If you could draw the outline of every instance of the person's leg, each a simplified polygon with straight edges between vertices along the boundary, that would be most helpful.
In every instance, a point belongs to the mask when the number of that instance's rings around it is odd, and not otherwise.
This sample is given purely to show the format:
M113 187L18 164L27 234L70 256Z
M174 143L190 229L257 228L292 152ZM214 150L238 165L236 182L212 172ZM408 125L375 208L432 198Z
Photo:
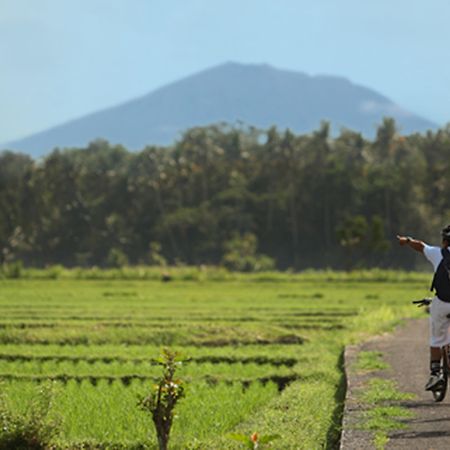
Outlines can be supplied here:
M430 370L433 375L433 373L435 374L439 373L440 369L441 359L441 348L439 347L430 347Z
M450 303L441 301L436 298L431 305L430 311L431 327L432 331L431 335L430 352L430 361L441 361L442 357L442 347L450 343Z
M430 347L430 361L440 361L441 357L441 348L439 347Z
M447 343L448 335L448 320L445 309L448 305L436 298L431 302L430 313L430 377L425 387L426 390L433 390L441 381L441 347Z

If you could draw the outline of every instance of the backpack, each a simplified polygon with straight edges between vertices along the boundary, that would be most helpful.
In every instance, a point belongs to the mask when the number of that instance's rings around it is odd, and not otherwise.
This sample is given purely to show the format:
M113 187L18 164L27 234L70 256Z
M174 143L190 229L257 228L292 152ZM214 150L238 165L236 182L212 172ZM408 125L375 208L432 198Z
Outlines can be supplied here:
M445 302L450 302L450 251L446 248L441 249L442 259L437 268L433 278L432 283L430 290L433 291L434 289L438 298Z

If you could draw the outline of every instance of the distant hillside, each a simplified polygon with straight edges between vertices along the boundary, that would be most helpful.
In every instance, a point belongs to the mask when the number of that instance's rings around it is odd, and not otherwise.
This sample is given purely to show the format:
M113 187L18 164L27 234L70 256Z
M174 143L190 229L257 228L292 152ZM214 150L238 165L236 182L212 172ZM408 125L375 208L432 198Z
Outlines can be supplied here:
M403 133L407 133L435 128L436 124L402 109L387 98L368 88L354 84L343 78L328 76L310 76L297 72L276 69L267 65L248 65L227 63L193 75L123 104L91 114L8 144L1 147L25 152L37 156L47 153L55 147L83 146L93 139L104 138L113 143L120 143L131 149L140 149L149 144L169 144L179 137L181 132L189 127L220 122L234 123L238 121L264 128L274 125L283 128L288 127L297 132L307 132L318 127L321 120L329 120L337 132L342 126L359 131L368 136L373 136L377 125L384 116L394 117Z

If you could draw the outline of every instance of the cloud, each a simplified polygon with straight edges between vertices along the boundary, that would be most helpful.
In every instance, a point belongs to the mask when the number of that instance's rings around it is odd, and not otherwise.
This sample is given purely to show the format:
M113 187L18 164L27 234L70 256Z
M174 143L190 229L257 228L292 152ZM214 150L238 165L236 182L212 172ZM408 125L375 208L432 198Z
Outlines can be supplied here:
M393 103L387 102L379 102L372 100L362 101L359 108L361 112L368 114L382 114L387 116L400 117L404 118L413 116L412 114L399 106Z

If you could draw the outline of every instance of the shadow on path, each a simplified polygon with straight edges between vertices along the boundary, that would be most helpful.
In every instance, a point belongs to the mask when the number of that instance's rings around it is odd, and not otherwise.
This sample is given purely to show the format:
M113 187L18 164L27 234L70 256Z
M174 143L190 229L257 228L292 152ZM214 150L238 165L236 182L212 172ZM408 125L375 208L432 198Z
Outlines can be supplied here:
M450 437L450 430L448 431L425 431L414 433L416 432L408 432L396 433L390 436L390 439L394 440L397 439L411 439L426 438L424 439L435 438ZM444 447L447 448L449 447Z

